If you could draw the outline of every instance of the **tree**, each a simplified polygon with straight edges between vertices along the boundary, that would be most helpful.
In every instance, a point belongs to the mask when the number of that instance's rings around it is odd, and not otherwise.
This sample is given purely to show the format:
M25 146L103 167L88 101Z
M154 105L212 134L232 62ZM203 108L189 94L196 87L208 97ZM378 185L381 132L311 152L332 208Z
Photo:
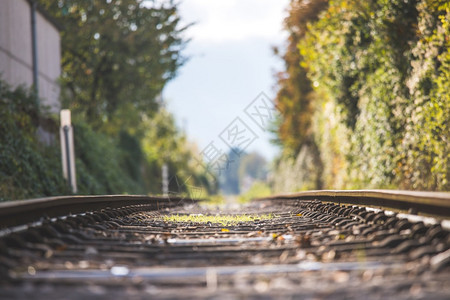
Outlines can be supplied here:
M277 163L277 170L287 162L297 161L296 157L300 156L303 160L314 162L315 168L312 172L308 172L305 182L300 183L300 186L312 186L316 189L322 188L321 174L323 167L312 124L318 97L313 88L313 83L308 76L308 71L305 65L305 60L299 51L298 45L308 31L308 24L318 20L320 13L326 9L328 4L327 0L308 1L304 0L292 0L288 9L288 15L284 21L284 28L289 33L286 51L281 56L285 64L285 70L277 74L277 80L278 92L276 98L276 104L281 113L281 117L279 121L277 135L278 139L276 142L282 146L283 151L282 156ZM279 55L279 50L275 48L275 54ZM286 177L297 176L289 173ZM283 176L279 180L287 182ZM307 155L300 155L300 153L307 153ZM302 161L301 166L307 163Z
M278 131L278 136L285 152L289 155L294 155L298 154L303 144L308 144L313 143L311 124L313 112L313 89L311 81L307 76L307 72L302 63L303 59L298 50L298 43L303 38L307 31L307 23L317 20L319 13L327 7L327 0L306 1L304 0L292 0L288 9L288 15L284 21L284 28L289 34L287 48L281 56L285 64L285 70L277 74L277 84L279 89L276 98L276 104L281 113L282 117ZM279 55L279 50L275 48L275 53Z
M61 33L62 41L62 79L65 105L78 113L82 113L90 124L97 127L107 122L120 110L127 110L139 118L142 113L150 114L156 111L158 106L156 99L167 81L175 76L177 68L185 62L180 52L187 42L181 36L186 27L180 28L180 18L177 13L177 5L170 1L112 0L101 1L79 0L42 0L42 5L65 27Z
M75 129L75 138L79 140L76 153L87 173L97 178L102 176L106 178L108 174L106 165L121 171L122 178L114 173L104 182L99 182L98 187L89 187L90 177L85 175L86 190L91 191L125 192L134 193L141 191L156 193L161 193L161 166L168 163L171 176L178 176L179 181L194 186L201 186L213 193L213 189L203 173L196 171L191 159L195 156L192 146L180 132L171 114L164 110L161 104L161 93L166 83L176 75L176 70L187 60L180 54L187 42L183 37L183 33L189 26L181 27L175 1L143 0L41 0L42 6L64 27L61 33L62 41L62 66L63 70L61 78L63 105L73 111L74 122L84 124ZM189 192L187 184L179 187L171 182L171 191L180 192ZM98 158L98 152L105 152L104 157Z

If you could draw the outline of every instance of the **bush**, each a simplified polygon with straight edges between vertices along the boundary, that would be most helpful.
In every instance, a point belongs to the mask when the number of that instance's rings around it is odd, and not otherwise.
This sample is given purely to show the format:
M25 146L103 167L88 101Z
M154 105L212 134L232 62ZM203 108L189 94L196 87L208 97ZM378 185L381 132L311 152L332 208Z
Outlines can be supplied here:
M67 185L61 176L60 150L59 146L46 146L39 142L36 132L39 125L39 111L34 96L21 86L13 90L5 83L0 80L0 196L0 200L20 199L64 194L68 193Z
M214 189L205 172L196 170L196 161L193 157L193 151L184 136L180 134L171 115L162 112L142 125L143 137L121 129L116 135L114 130L108 134L95 130L77 115L72 116L73 123L78 194L157 194L161 192L161 167L163 163L168 163L171 179L169 188L171 192L185 194L197 187L205 188L205 193L213 193ZM47 113L39 111L35 98L30 91L20 87L13 90L6 84L0 80L0 201L7 200L71 194L70 190L62 175L58 122ZM52 146L46 146L39 141L36 128L44 126L56 138Z
M22 87L12 89L4 82L0 80L0 201L71 194L67 184L62 176L61 155L59 143L59 134L57 123L49 114L39 111L35 98L30 91ZM136 165L130 165L135 155L137 150L130 151L122 150L129 141L122 141L122 148L118 147L114 141L105 135L93 131L87 124L80 121L74 121L74 132L78 189L80 194L98 194L145 193L144 187L138 183L142 178L136 178ZM47 146L38 140L37 129L45 121L47 127L51 128L51 133L56 139L53 145Z
M272 194L271 191L270 187L265 183L261 181L255 181L248 191L241 195L240 195L238 199L240 203L245 203L250 201L253 199L269 196Z
M129 157L130 153L122 150L113 139L101 133L95 132L85 123L81 121L74 121L74 139L76 159L77 177L77 183L80 194L125 194L123 193L141 194L145 193L143 187L139 184L140 174L130 174L130 168L124 167L130 159Z

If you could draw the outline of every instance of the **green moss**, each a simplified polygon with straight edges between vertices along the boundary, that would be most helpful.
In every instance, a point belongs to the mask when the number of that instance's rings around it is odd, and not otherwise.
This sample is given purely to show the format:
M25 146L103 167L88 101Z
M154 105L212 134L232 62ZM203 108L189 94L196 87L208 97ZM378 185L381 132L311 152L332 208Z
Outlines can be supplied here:
M249 214L235 215L212 215L192 214L188 215L182 214L175 215L168 215L163 217L164 222L177 222L175 223L183 222L202 223L206 223L210 222L213 224L219 224L224 226L228 226L243 222L253 222L261 220L268 220L274 217L272 214L254 215Z

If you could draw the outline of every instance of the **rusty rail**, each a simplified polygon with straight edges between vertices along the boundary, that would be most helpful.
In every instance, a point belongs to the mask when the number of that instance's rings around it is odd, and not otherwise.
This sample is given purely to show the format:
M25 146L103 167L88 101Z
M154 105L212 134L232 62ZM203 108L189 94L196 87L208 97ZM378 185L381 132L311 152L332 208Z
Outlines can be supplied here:
M342 204L361 205L382 208L388 208L416 213L435 215L435 216L450 217L450 192L423 192L395 190L314 190L287 194L275 195L268 197L255 199L259 201L264 200L313 200L315 199L326 202L332 202Z
M194 202L199 201L188 198L174 197L163 197L139 195L97 195L95 196L63 196L12 201L0 203L0 228L15 226L38 221L46 217L50 218L99 210L109 208L117 208L130 206L143 205L149 206L155 210L168 207L173 207L178 205L184 201L189 201Z

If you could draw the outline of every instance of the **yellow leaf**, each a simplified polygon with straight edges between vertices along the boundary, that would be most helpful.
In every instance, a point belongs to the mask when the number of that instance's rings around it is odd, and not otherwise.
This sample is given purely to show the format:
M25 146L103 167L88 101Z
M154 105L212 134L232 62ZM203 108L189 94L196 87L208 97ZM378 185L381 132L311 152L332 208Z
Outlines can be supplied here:
M220 230L223 232L229 232L229 229L223 228Z

